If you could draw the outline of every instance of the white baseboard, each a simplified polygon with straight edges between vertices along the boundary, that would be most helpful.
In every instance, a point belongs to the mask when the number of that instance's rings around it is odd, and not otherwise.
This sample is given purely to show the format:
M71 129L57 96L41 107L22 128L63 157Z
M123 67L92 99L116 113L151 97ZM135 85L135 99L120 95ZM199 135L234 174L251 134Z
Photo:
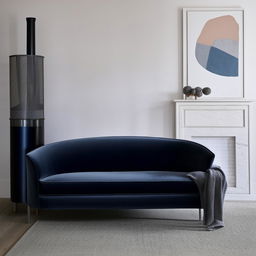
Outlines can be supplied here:
M225 197L225 201L256 201L256 194L226 194Z
M9 198L10 196L10 180L8 179L0 179L0 198Z

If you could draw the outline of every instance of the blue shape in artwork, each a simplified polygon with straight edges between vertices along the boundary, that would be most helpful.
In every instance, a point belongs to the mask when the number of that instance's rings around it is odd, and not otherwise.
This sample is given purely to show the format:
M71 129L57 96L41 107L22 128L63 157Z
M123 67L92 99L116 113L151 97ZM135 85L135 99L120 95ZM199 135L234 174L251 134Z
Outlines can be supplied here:
M238 58L235 57L217 48L213 47L211 47L208 58L207 66L206 69L211 72L219 75L232 77L237 76L238 76Z

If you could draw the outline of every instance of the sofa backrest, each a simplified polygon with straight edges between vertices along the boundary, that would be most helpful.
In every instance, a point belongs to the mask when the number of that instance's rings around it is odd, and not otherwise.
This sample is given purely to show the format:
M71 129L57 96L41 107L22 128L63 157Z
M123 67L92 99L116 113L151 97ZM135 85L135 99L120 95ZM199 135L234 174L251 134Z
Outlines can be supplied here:
M93 171L137 171L150 170L173 171L181 171L185 172L196 171L204 171L211 167L214 159L214 154L207 148L197 143L190 141L175 139L152 137L143 137L137 136L133 137L127 136L116 136L112 137L104 137L86 138L63 141L49 144L41 147L27 154L28 160L38 170L40 178L55 174L70 172Z

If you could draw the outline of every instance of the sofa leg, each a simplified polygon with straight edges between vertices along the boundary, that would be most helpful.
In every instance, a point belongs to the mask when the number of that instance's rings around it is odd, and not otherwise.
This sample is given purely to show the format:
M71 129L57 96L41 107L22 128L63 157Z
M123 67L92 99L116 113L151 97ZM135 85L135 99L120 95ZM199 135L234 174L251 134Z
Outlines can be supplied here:
M203 220L202 219L202 215L201 208L199 208L199 221Z
M30 206L27 206L27 221L29 225L31 222L31 210Z

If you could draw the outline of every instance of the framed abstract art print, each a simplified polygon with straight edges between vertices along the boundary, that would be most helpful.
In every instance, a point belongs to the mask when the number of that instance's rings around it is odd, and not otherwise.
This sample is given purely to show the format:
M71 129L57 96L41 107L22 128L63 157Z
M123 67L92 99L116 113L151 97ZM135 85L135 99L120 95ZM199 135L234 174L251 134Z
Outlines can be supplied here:
M240 8L183 8L183 87L187 86L196 87L210 87L212 92L209 98L235 98L244 98L244 11Z

